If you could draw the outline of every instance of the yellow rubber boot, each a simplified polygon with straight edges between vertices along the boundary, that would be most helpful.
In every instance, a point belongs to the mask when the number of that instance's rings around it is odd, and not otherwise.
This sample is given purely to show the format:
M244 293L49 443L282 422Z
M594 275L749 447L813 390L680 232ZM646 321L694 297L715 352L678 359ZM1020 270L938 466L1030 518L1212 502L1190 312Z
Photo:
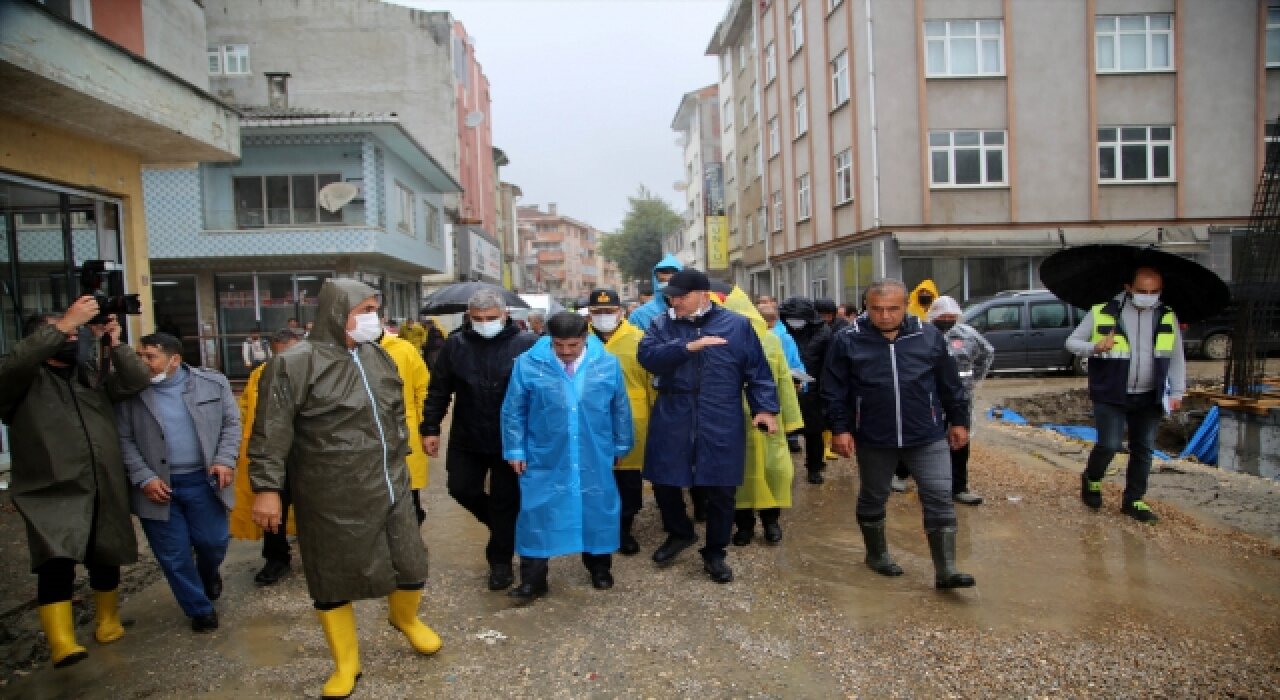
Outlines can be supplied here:
M396 590L388 596L390 624L405 634L414 649L424 655L434 654L442 647L442 639L416 616L422 595L422 589L416 590Z
M101 644L107 644L118 640L123 637L125 632L119 616L118 604L119 600L117 588L106 592L94 591L96 613L95 618L96 622L95 639Z
M829 461L838 460L839 456L831 450L832 434L830 431L823 431L824 453L824 458Z
M351 695L361 674L361 670L354 612L352 605L349 603L336 609L317 612L320 621L335 664L335 670L324 685L322 692L322 698L346 698Z
M72 605L69 600L40 606L38 610L41 623L49 643L51 652L51 659L55 668L65 667L87 658L87 650L76 642L74 628Z

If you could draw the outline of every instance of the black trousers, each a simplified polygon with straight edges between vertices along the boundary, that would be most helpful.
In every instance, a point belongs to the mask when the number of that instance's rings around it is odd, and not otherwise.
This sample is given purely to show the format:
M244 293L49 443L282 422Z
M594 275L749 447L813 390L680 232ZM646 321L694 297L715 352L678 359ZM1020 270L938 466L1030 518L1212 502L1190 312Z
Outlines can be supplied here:
M71 600L74 592L75 572L76 561L69 558L54 558L45 561L35 571L37 575L37 601L40 606ZM85 565L89 575L90 586L94 591L105 592L114 590L118 587L120 579L120 567L99 565L89 563Z
M635 517L642 508L643 482L641 469L632 470L614 469L613 473L619 494L621 503L620 521L622 534L630 532Z
M279 493L281 501L281 524L276 533L264 531L263 535L262 556L265 560L282 562L287 565L291 562L291 555L287 532L287 524L291 502L291 492L286 478L284 487Z
M332 601L317 601L313 600L313 608L320 611L329 611L344 606L351 602L350 600ZM398 590L420 590L425 588L425 581L413 583L396 585Z
M549 570L549 558L521 556L519 566L521 583L540 584L546 584ZM611 571L612 558L610 554L597 555L583 552L580 556L584 567L591 573Z
M705 499L706 517L706 541L701 553L706 560L724 559L733 527L736 486L698 486L698 490ZM684 539L696 539L693 523L689 516L683 496L683 490L679 487L654 484L653 488L666 533Z
M952 478L952 489L953 495L968 491L968 465L970 454L970 442L958 450L951 450L950 454ZM904 462L899 461L895 469L894 475L901 479L905 479L911 475Z
M447 487L450 496L490 530L490 535L486 550L486 558L490 566L501 565L510 566L515 552L515 527L520 508L520 491L518 477L508 463L498 454L488 454L450 448L446 453Z
M750 531L754 530L756 515L758 512L760 521L762 525L768 525L777 523L780 517L781 508L757 509L739 509L735 510L734 518L736 526L740 529Z

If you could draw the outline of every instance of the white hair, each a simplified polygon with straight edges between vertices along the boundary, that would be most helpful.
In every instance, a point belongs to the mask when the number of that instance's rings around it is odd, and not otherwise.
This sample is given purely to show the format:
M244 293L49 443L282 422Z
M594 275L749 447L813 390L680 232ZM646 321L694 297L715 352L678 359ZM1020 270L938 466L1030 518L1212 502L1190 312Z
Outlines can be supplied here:
M473 294L468 301L468 310L483 310L492 309L505 310L506 306L505 301L500 293L494 290L486 289L481 289Z

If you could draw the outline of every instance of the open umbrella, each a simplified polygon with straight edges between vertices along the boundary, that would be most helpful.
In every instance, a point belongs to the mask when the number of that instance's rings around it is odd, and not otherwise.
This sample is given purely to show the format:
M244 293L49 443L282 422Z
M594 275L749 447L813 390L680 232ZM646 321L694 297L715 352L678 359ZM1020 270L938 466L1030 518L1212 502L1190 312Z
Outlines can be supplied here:
M1138 247L1122 245L1086 245L1062 250L1045 259L1040 266L1040 278L1045 287L1061 299L1075 306L1086 309L1110 299L1123 290L1125 284L1131 282L1135 270L1141 267L1150 267L1159 271L1163 279L1162 301L1172 308L1181 322L1194 322L1209 317L1222 310L1230 302L1230 292L1225 282L1215 273L1190 259L1150 247Z
M519 308L526 309L530 306L514 292L492 284L480 282L464 282L450 285L437 290L426 299L421 310L422 315L432 315L467 312L467 304L474 294L482 290L490 290L501 295L507 308Z

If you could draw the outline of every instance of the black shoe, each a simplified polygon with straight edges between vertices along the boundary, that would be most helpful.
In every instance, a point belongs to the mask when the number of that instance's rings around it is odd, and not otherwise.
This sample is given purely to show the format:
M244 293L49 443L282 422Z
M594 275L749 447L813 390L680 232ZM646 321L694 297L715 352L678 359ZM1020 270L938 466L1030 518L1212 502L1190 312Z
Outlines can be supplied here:
M512 568L510 564L498 564L491 566L488 581L488 586L489 590L494 591L504 590L510 587L514 581L514 576Z
M792 437L788 437L788 447L790 452L794 454L799 453L803 450L802 449L798 439Z
M549 587L546 582L535 583L522 583L516 587L507 592L508 597L516 599L522 603L528 603L539 597L545 596L549 591Z
M1101 508L1103 502L1102 493L1102 481L1090 481L1087 474L1081 474L1081 498L1085 505L1096 510Z
M194 632L201 633L210 632L219 628L219 619L216 610L208 615L193 617L191 620L191 627Z
M629 533L625 533L621 537L619 552L624 555L631 556L639 553L640 547L635 537Z
M747 528L739 527L734 533L731 540L733 545L738 546L747 546L753 541L754 535L754 528L749 529Z
M777 544L781 542L783 538L783 533L779 524L775 522L773 523L766 523L763 527L765 541L770 544Z
M692 545L696 542L696 538L682 538L674 536L668 536L665 542L656 550L652 556L652 560L658 564L666 564L670 562L684 550Z
M724 584L731 582L733 579L733 571L724 559L710 559L704 561L704 570L708 573L711 580L717 583Z
M592 585L595 589L602 590L611 589L614 585L614 580L609 570L591 571L591 579Z
M276 560L268 560L261 570L255 575L254 580L255 584L262 586L269 586L275 584L282 578L291 572L290 564L286 561Z
M808 483L817 485L825 483L825 478L822 472L818 470L809 470L807 478Z
M209 601L215 601L219 599L222 593L223 585L222 579L219 573L215 572L213 579L204 583L204 590Z

